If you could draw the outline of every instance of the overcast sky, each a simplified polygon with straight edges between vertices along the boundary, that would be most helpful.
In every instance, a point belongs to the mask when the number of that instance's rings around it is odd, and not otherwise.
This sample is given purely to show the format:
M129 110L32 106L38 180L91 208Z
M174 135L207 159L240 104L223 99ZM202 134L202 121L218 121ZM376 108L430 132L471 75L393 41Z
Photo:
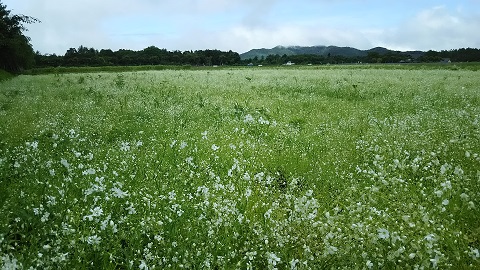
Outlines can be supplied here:
M242 53L254 48L269 48L279 45L298 45L302 46L325 45L348 46L363 49L368 49L379 46L399 50L437 50L469 47L480 48L480 0L437 1L425 0L400 0L396 1L380 0L185 0L0 0L14 14L23 14L39 18L43 23L29 25L27 35L31 38L34 49L44 53L64 54L71 47L77 48L81 45L98 49L127 49L140 50L152 45L169 50L186 50L209 49L231 50Z

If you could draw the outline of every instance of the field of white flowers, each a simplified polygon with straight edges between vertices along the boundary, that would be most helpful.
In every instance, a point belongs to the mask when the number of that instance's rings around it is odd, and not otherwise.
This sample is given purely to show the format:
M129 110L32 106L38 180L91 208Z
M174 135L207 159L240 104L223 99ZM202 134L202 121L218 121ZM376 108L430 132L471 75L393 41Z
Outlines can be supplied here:
M316 68L282 69L256 68L185 70L21 76L0 83L0 266L4 269L312 269L381 269L480 268L480 75L474 70L423 70L367 69L359 68Z

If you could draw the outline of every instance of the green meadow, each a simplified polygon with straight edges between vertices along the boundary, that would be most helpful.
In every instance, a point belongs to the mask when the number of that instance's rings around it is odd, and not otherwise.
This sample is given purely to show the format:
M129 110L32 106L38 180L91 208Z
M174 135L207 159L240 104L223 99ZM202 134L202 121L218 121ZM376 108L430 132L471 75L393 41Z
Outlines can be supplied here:
M433 269L480 269L480 71L449 66L406 68L388 65L371 67L360 66L217 68L205 68L117 71L91 70L87 72L23 75L0 81L0 266L4 269Z

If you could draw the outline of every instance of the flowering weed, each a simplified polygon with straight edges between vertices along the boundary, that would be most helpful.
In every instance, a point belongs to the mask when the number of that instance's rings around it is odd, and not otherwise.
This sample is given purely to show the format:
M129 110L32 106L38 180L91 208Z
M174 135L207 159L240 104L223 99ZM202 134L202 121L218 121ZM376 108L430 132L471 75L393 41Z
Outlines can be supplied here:
M480 186L480 82L475 72L456 70L359 69L241 69L154 71L150 72L22 76L0 83L0 143L0 265L6 269L96 268L177 269L236 269L413 268L479 268Z

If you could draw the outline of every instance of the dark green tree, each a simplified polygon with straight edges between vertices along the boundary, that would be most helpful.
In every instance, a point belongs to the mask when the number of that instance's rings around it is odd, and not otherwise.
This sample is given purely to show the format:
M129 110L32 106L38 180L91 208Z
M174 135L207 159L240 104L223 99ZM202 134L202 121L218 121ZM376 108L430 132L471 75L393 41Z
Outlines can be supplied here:
M7 10L7 6L0 2L0 68L12 72L18 72L22 70L27 69L33 66L35 62L35 53L30 43L30 38L24 35L23 32L27 31L25 24L40 22L38 19L28 16L22 15L12 15L10 10Z

